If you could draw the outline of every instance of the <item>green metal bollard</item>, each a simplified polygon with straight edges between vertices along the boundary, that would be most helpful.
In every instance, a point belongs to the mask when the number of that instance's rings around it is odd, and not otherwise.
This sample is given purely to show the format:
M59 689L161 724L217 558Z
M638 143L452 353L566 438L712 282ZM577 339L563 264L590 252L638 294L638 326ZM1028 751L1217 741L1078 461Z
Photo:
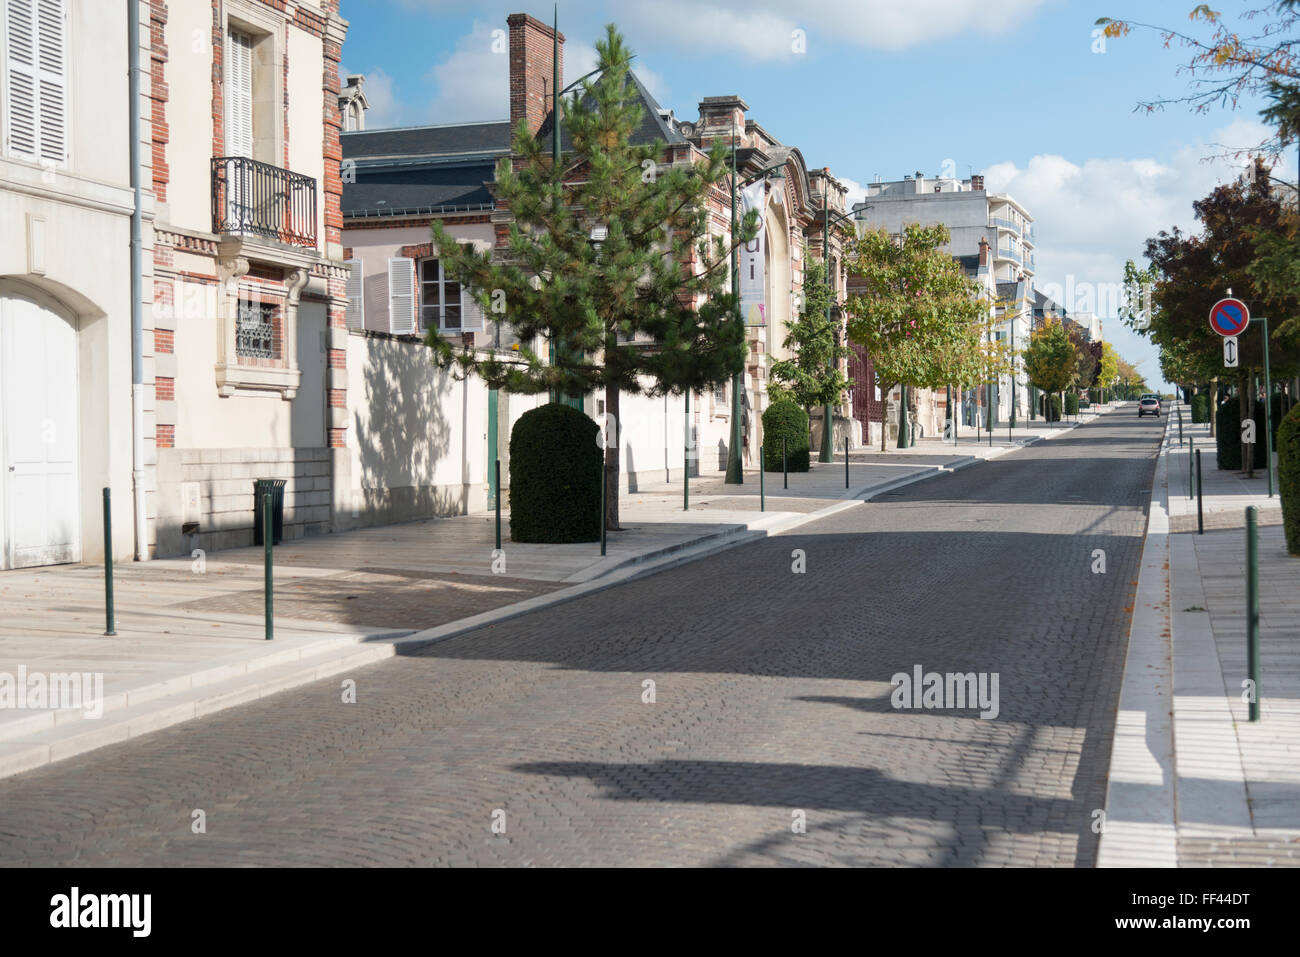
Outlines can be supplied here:
M782 440L783 454L783 488L788 490L788 470L787 447L787 440L784 436Z
M498 551L502 548L501 523L501 478L500 461L499 458L495 460L495 485L496 489L495 502L495 546Z
M272 497L270 493L263 493L262 507L264 550L265 629L265 640L273 640L273 560L272 555L274 536L272 532Z
M1193 450L1194 440L1189 440L1187 446L1189 469L1188 497L1190 501L1194 494L1193 454Z
M600 553L603 558L606 554L606 486L607 480L605 454L602 450L600 477L600 489L601 493L599 522L600 526Z
M759 467L760 497L760 511L765 513L765 465L764 450L760 444L759 451L760 456Z
M111 489L106 487L102 489L103 503L104 538L105 558L106 618L106 636L115 636L115 618L111 521Z
M1248 676L1252 683L1253 691L1249 705L1249 721L1258 721L1260 716L1260 662L1259 629L1260 614L1257 525L1257 508L1249 505L1246 509L1247 560L1247 638Z
M849 439L846 435L845 442L845 484L846 490L850 488L849 454Z
M1197 501L1198 527L1198 534L1204 534L1203 515L1203 480L1201 462L1201 451L1197 448L1195 457L1196 471Z

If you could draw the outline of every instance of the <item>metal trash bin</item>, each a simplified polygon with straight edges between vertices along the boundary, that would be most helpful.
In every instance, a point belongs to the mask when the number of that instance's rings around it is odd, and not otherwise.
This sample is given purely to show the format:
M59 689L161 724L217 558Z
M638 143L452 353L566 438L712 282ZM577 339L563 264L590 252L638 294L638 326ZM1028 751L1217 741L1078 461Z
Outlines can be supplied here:
M263 496L269 492L271 496L272 520L272 545L282 545L284 518L284 491L287 480L259 479L254 481L254 494L255 532L254 545L264 545L263 514Z

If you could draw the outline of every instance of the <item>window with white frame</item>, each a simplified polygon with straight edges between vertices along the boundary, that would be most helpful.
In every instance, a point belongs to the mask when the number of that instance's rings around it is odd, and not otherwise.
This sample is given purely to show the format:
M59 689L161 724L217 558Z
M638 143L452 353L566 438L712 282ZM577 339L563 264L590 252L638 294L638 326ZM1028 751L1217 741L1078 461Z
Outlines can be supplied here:
M4 137L8 157L62 167L67 161L67 133L68 113L66 71L67 27L67 0L3 0L3 39L6 67L0 85L4 92Z
M463 329L462 314L462 288L459 282L445 276L441 259L425 259L420 262L420 330L436 329L441 332L459 333Z

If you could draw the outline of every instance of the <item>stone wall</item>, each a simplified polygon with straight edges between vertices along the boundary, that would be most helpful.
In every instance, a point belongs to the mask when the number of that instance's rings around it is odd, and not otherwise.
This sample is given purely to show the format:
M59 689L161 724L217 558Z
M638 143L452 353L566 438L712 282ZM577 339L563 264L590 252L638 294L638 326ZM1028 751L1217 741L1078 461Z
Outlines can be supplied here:
M157 557L185 555L197 547L209 551L253 545L254 539L254 481L258 479L286 479L284 507L284 541L289 541L316 534L325 534L331 530L331 465L329 448L275 449L258 448L159 450Z

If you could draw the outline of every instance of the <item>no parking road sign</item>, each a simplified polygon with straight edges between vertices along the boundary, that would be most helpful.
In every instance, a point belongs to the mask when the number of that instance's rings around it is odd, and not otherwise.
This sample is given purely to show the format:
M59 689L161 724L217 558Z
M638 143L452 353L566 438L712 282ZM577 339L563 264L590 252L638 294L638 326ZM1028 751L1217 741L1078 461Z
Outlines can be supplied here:
M1226 337L1235 336L1242 332L1249 325L1250 317L1249 309L1243 301L1233 298L1224 298L1213 306L1210 313L1210 326L1219 334Z

